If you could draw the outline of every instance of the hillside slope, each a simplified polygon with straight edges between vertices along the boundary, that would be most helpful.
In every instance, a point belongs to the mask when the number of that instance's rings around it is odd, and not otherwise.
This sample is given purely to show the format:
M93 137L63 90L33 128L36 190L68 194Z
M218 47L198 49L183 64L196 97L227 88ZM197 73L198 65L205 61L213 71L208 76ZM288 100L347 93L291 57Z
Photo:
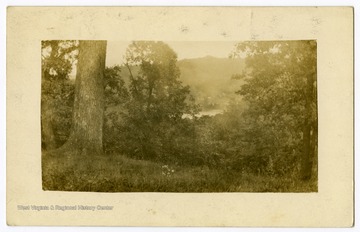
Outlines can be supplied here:
M228 102L236 96L235 91L239 89L243 81L234 80L230 79L233 74L242 73L245 66L244 59L215 58L217 57L206 56L208 57L193 59L187 59L178 61L178 66L181 72L181 79L183 83L190 86L193 94L197 102L202 105L206 109L223 109Z
M195 98L197 103L200 104L203 110L223 110L230 101L239 97L235 93L240 87L243 82L238 80L231 80L231 75L242 73L245 66L245 63L243 59L218 58L210 56L205 57L192 59L186 59L178 61L178 66L180 70L181 74L180 78L184 85L189 85L192 93ZM127 68L123 66L121 69L121 75L124 79L125 83L129 84L129 72ZM132 74L135 76L139 74L139 66L131 67Z

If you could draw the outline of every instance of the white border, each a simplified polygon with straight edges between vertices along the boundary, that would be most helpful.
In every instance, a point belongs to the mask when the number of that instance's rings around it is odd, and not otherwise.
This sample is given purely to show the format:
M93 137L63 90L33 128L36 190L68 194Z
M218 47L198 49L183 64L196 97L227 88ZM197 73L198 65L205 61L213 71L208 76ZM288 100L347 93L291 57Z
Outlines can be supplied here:
M294 0L290 1L280 0L273 0L269 1L263 0L244 0L240 1L224 0L220 1L214 0L173 0L170 2L167 0L124 0L120 2L113 0L87 0L86 3L82 0L54 0L50 1L46 0L1 0L0 3L0 208L0 231L28 231L32 232L37 231L104 231L170 231L234 231L304 231L302 230L311 231L360 231L360 222L359 211L358 194L360 190L358 184L359 174L359 170L355 168L355 227L351 228L315 229L293 228L200 228L192 228L188 227L178 228L154 227L150 228L126 227L108 227L104 228L98 227L10 227L6 226L6 195L5 193L6 183L6 86L6 10L7 6L116 6L199 6L354 6L354 21L355 29L354 33L355 51L355 60L354 64L355 70L354 87L355 99L355 142L359 136L360 128L357 122L358 121L360 94L359 95L360 87L358 73L355 67L360 67L360 61L356 59L359 55L359 47L357 41L359 34L360 1L354 0ZM354 166L360 168L360 161L355 156ZM355 154L359 155L359 147L355 143Z

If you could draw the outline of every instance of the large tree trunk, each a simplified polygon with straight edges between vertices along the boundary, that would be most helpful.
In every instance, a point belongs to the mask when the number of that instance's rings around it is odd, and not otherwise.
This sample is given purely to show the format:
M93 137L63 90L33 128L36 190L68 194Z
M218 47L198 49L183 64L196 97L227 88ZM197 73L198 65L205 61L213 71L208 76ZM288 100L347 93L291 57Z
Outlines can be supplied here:
M103 82L105 65L106 51L106 41L80 41L79 46L79 51L76 77L75 84L75 96L72 129L68 141L56 152L65 153L79 153L82 155L97 155L102 153L103 129L104 99L104 91Z

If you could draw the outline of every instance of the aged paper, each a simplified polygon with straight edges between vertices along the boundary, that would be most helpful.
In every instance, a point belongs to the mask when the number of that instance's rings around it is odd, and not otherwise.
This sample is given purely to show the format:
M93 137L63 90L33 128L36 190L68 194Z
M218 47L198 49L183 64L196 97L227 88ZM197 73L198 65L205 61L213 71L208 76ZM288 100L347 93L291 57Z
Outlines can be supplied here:
M168 7L9 7L7 13L7 221L9 225L78 225L101 226L257 226L318 227L348 227L353 225L353 9L348 7ZM42 40L101 40L122 41L145 40L182 41L317 40L318 75L318 118L319 124L318 157L319 161L318 192L312 193L108 193L43 191L41 175L40 99L41 87L41 66L40 51Z

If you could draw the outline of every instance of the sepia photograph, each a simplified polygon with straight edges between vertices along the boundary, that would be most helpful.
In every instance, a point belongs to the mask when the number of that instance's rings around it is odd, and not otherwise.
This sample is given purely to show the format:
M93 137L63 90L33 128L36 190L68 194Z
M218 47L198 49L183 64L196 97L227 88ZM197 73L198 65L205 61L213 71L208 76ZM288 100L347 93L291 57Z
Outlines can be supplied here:
M317 44L315 40L214 42L210 41L142 41L42 40L41 45L42 68L41 98L42 190L107 192L317 192Z
M269 7L152 6L26 7L10 6L6 10L6 222L10 226L57 226L192 227L351 227L354 223L354 124L353 120L354 48L354 12L352 7Z

